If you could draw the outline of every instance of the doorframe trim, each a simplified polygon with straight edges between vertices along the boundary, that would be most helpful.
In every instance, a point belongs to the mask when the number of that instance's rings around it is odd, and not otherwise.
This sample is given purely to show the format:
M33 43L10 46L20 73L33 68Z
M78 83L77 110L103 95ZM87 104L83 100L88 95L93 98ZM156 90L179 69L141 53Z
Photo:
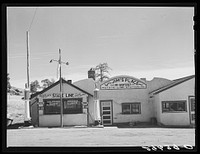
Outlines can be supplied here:
M100 100L100 114L102 123L103 125L102 114L102 106L101 102L110 101L111 103L111 114L112 118L110 119L112 119L111 126L113 125L113 100L109 99L107 100Z

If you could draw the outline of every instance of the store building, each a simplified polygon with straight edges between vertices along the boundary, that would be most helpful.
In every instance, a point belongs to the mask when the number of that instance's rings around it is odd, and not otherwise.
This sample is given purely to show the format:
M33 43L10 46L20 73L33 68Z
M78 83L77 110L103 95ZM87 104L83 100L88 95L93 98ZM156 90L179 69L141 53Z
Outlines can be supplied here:
M153 112L159 124L171 126L184 126L195 125L195 76L193 75L191 76L185 77L180 79L174 80L174 82L156 90L152 91L150 94L151 99L154 105L153 106L154 110Z
M36 126L43 127L53 127L60 126L61 121L60 114L61 116L60 97L60 81L58 81L53 84L47 88L40 92L36 93L31 96L31 104L30 102L31 110L31 116L32 124ZM93 95L87 92L72 84L68 81L63 80L62 78L62 91L63 113L63 124L64 126L71 125L88 125L88 116L87 112L88 108L87 107L89 101L90 103L93 96Z
M64 126L70 126L79 125L90 126L95 124L95 121L99 115L101 122L104 126L109 125L115 125L132 122L151 122L152 118L156 119L156 120L159 125L187 126L193 125L195 120L194 118L195 112L195 77L194 75L171 81L163 78L155 78L149 82L144 78L139 79L131 76L122 75L113 77L101 83L95 83L93 77L75 82L73 84L62 79L63 87L63 120ZM60 126L60 109L59 80L57 82L40 92L36 93L31 96L31 117L33 125L41 127L49 127Z

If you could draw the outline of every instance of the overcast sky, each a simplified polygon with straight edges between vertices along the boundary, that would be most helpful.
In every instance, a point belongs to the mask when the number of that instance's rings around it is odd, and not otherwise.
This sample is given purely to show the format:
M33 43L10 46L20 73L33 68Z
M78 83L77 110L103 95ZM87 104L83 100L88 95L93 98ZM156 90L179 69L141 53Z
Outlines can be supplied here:
M52 59L58 59L58 52L60 47L62 54L62 61L69 62L69 65L62 65L62 76L73 81L76 81L87 78L87 71L92 67L94 67L100 63L107 62L112 69L110 72L110 77L118 75L129 75L138 78L145 78L150 81L155 77L160 77L170 79L175 79L194 74L194 40L193 23L194 7L99 7L36 7L8 7L7 10L7 44L8 50L7 65L11 80L11 85L22 88L27 81L26 70L26 31L30 28L29 32L30 38L30 81L38 80L39 82L43 79L48 78L57 80L56 76L57 70L57 63L48 63ZM36 13L33 22L32 21L35 11Z

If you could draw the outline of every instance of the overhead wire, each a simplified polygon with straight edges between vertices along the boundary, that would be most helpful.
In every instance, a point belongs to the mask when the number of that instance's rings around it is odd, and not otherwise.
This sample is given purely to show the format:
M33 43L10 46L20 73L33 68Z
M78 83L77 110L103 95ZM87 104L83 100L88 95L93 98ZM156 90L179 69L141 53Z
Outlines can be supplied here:
M37 8L36 8L31 22L28 30L29 32L31 28L36 14Z

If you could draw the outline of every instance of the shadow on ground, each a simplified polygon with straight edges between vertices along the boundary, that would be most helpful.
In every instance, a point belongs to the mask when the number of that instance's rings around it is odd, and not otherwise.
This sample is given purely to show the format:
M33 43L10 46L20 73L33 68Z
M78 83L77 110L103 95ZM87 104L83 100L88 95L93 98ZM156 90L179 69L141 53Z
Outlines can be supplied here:
M7 125L7 129L18 129L19 127L23 127L24 125L24 123L14 123L16 124L12 124L8 126Z

